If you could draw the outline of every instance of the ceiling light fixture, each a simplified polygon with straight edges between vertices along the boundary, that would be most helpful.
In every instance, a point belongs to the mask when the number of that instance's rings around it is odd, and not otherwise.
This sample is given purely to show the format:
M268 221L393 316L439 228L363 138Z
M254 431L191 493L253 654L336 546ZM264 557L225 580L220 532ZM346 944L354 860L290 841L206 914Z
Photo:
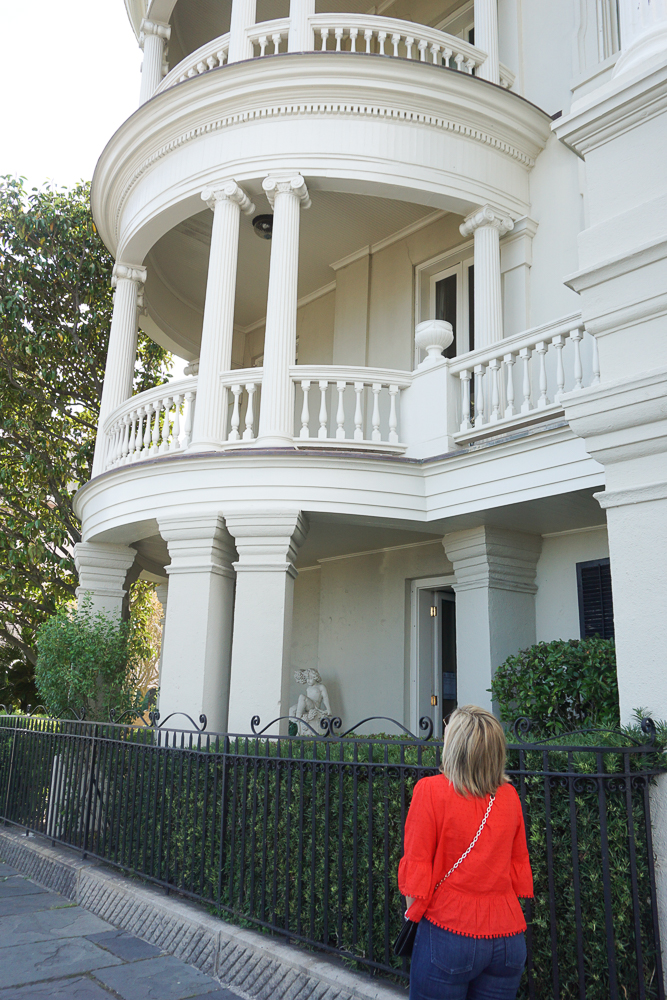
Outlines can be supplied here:
M256 235L262 239L267 240L271 240L272 236L273 222L273 215L271 214L257 215L252 221L252 225Z

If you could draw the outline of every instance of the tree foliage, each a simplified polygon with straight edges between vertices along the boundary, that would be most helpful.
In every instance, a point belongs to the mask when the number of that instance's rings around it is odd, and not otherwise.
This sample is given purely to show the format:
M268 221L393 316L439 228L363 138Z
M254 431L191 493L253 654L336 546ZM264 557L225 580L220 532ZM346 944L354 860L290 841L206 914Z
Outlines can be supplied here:
M35 634L40 625L75 594L76 580L72 551L81 533L72 505L74 494L90 477L113 302L111 283L113 259L98 236L90 213L88 185L81 184L70 190L47 186L26 190L21 178L0 178L0 524L0 643L30 665L36 663ZM134 388L138 392L164 381L169 355L140 334Z
M501 720L509 725L519 716L528 717L547 733L567 732L585 726L605 726L618 727L620 721L615 648L614 642L596 635L585 639L559 640L538 643L510 657L497 669L492 682L491 692L499 707Z

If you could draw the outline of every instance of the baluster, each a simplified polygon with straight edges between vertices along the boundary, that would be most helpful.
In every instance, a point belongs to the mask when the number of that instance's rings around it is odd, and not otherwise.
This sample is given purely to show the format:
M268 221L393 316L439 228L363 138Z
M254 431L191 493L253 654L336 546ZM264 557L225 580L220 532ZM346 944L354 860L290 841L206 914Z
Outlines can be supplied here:
M171 452L179 449L180 443L180 413L181 403L183 398L182 394L178 394L173 397L174 409L174 415L172 429L172 437L170 447Z
M131 425L131 418L129 413L124 417L123 426L123 430L120 453L120 460L121 464L125 464L129 450L129 440Z
M529 413L531 410L531 391L530 368L530 361L532 353L531 349L527 348L522 348L519 353L523 363L523 384L522 388L523 400L521 407L521 413Z
M155 455L159 453L160 430L160 416L162 408L162 400L158 400L153 404L154 416L151 440L150 454Z
M153 409L153 405L149 403L144 406L144 408L146 415L146 420L142 453L145 457L150 453L151 437L151 413Z
M113 467L115 456L115 442L116 438L115 425L106 433L106 450L105 469L109 469Z
M245 421L245 429L243 435L243 440L254 440L254 397L256 390L256 383L247 383L245 387L248 396L247 403Z
M426 59L426 50L428 46L428 41L422 38L418 43L418 48L420 55L420 61L425 63Z
M321 395L319 417L319 422L320 426L318 432L318 439L325 439L328 437L327 428L328 417L327 410L326 394L328 386L328 381L324 380L318 382Z
M218 59L213 54L207 58L206 62L209 70L215 69L218 64Z
M484 381L485 367L482 363L474 367L475 383L475 410L474 427L480 427L484 425Z
M390 444L398 444L399 438L397 431L398 418L397 413L397 404L396 402L399 389L397 385L389 385L390 406L389 423L389 435L388 440Z
M383 55L383 56L387 55L385 48L385 44L387 36L387 32L382 31L378 31L379 54Z
M204 61L200 61L197 65L197 71L200 76L207 71L209 67Z
M379 397L382 387L381 383L373 383L372 386L373 400L372 423L372 441L377 443L381 441L379 399Z
M415 44L415 38L411 36L407 36L405 39L405 44L406 48L407 58L411 60L413 59L413 48Z
M187 449L192 439L192 431L194 415L195 399L195 392L191 390L185 393L185 409L186 407L185 418L183 450Z
M329 28L320 28L321 44L320 51L325 51L327 47L327 43L329 32Z
M216 53L216 54L220 67L226 64L228 52L225 50L221 50Z
M499 372L501 365L500 359L496 358L489 363L489 367L491 374L491 397L492 411L488 422L496 423L500 418L500 404L499 381Z
M454 58L455 63L457 71L462 72L462 65L464 61L464 55L460 53L457 53Z
M280 45L282 37L280 33L274 33L271 37L274 47L274 54L279 54Z
M476 63L472 58L468 58L465 62L465 68L468 75L472 75L474 70L476 67Z
M540 342L536 344L536 351L539 356L539 380L540 396L537 405L538 408L544 408L549 405L549 400L547 396L547 378L545 357L548 349L548 343L544 342Z
M471 429L470 415L471 409L471 393L470 389L471 371L466 368L459 373L461 384L461 399L462 413L460 425L460 431L464 432Z
M171 397L165 397L163 404L164 409L163 414L162 437L162 442L160 446L160 453L166 453L169 449L170 421Z
M344 424L345 422L344 399L344 395L347 383L344 381L337 381L336 385L338 394L338 405L336 417L337 426L336 435L336 439L341 440L345 440L346 436Z
M565 337L558 335L553 337L551 342L557 353L557 371L556 375L557 389L554 399L554 403L559 403L562 395L564 391L565 379L564 367L562 354L565 342Z
M593 335L593 347L592 370L593 377L591 385L596 385L600 383L600 375L601 377L600 367L599 352L597 338Z
M354 424L355 422L354 441L361 441L364 439L363 428L362 396L364 388L364 382L355 382L354 387L356 399L355 405Z
M514 405L515 395L513 377L513 369L516 359L514 353L509 353L504 356L504 361L507 367L506 394L505 418L509 418L513 416L515 412Z
M309 424L310 420L309 405L309 392L311 385L310 380L303 380L300 382L303 395L303 402L301 414L301 423L300 438L305 439L310 438L310 431Z
M137 423L137 411L133 410L131 414L131 427L128 445L127 462L133 461L135 448Z
M391 37L391 42L393 46L393 56L398 58L399 54L399 46L401 39L401 35L397 33L393 33Z
M430 49L432 56L432 61L434 65L437 65L439 61L439 55L441 48L437 43L431 43Z
M570 333L570 338L574 344L574 367L575 391L583 389L583 371L582 366L580 345L582 337L582 332L581 328L577 328Z
M342 51L342 41L344 32L344 28L339 27L335 29L334 35L335 33L336 44L335 51L338 52Z
M450 61L452 57L453 53L452 48L444 48L442 57L443 61L443 65L449 68Z
M371 46L373 35L373 29L366 29L364 32L364 37L366 45L366 54L371 54Z
M350 42L350 52L357 53L356 42L358 35L358 28L351 28L349 32Z
M240 440L239 430L240 420L240 399L242 388L241 384L231 385L231 391L234 398L233 409L231 420L231 429L228 436L228 441L236 441Z
M268 43L268 38L265 34L257 39L257 43L260 48L260 58L265 56Z
M144 410L141 406L137 411L137 429L135 445L135 449L133 455L133 460L137 460L140 456L142 447L143 433L143 426Z

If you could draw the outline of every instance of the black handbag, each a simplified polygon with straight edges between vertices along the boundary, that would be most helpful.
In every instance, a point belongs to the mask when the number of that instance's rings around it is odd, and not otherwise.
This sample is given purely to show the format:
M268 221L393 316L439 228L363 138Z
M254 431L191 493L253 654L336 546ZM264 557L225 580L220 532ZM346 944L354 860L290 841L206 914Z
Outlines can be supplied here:
M402 927L393 945L393 952L398 957L407 957L411 956L418 926L418 922L404 918ZM485 825L496 796L491 795L488 806L480 826L476 834L468 848L450 870L435 886L433 892L436 891L469 854L475 845Z

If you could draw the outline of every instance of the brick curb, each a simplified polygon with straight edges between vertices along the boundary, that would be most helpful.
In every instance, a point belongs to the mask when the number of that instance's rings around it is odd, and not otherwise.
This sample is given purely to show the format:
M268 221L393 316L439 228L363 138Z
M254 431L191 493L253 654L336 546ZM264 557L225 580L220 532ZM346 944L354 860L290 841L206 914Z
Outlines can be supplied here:
M334 960L300 950L275 938L230 924L208 914L199 906L175 895L166 896L158 889L123 876L101 863L80 860L69 849L53 847L42 837L27 837L6 827L0 829L0 856L19 871L44 887L57 892L117 927L135 935L210 975L216 976L225 987L251 1000L406 1000L407 990L364 974L352 972Z

